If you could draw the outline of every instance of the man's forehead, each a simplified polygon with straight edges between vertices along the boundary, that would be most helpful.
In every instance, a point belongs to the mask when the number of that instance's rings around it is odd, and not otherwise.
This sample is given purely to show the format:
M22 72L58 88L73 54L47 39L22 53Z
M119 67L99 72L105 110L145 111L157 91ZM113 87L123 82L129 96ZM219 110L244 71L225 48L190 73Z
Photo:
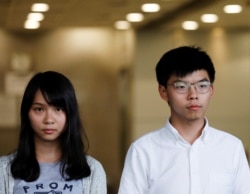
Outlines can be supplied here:
M172 80L176 80L191 81L189 80L196 81L205 80L209 80L209 76L206 70L197 70L190 73L187 73L187 74L183 76L179 76L175 74L174 74L169 77L169 81Z

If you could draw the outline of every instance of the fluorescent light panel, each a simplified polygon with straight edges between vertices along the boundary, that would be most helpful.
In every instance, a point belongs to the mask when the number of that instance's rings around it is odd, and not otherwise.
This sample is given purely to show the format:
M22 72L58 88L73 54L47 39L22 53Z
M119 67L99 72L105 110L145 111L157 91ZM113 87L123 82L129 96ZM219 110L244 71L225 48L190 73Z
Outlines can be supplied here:
M194 30L198 29L199 26L197 22L195 21L184 21L182 24L182 28L185 30Z
M24 25L24 28L27 29L38 29L40 27L40 23L37 21L33 21L27 20Z
M28 20L37 21L42 21L44 19L44 15L41 13L36 13L38 12L34 13L29 13L27 17Z
M31 10L31 11L36 12L45 12L49 10L49 5L45 3L36 3L32 5Z
M201 17L201 21L205 23L214 23L218 21L218 16L215 14L203 14Z
M143 4L141 7L142 11L147 12L158 12L160 9L160 5L155 3L145 3L147 4Z
M240 13L242 10L242 6L241 5L233 4L235 5L231 4L233 5L228 5L224 6L223 10L224 10L225 13L231 14Z
M127 13L126 19L130 22L139 22L143 21L144 17L143 14L139 13L129 13L128 15Z

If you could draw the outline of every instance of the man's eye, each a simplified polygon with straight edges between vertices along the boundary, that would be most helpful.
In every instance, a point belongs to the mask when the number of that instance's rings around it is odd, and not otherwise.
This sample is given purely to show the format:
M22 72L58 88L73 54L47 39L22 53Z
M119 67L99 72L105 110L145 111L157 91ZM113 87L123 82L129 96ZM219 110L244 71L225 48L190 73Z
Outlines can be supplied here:
M201 88L206 88L210 85L209 84L208 82L202 82L198 84L198 87Z
M187 85L183 83L177 83L179 82L175 83L175 87L179 89L183 89L187 87Z

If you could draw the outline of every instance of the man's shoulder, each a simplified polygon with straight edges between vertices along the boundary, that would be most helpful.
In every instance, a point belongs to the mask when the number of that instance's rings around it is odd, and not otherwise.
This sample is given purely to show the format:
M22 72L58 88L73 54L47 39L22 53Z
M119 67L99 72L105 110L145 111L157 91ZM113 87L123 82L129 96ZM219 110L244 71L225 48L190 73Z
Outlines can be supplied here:
M229 141L237 143L241 142L241 140L236 136L227 131L211 127L210 128L210 133L212 134L213 138L213 139L217 139L219 141L223 140L225 141Z
M139 137L135 140L134 141L132 144L132 145L136 145L138 146L142 145L142 146L146 144L150 144L154 142L158 142L162 137L162 135L164 132L165 128L158 128L160 129L156 129L152 131L146 133Z

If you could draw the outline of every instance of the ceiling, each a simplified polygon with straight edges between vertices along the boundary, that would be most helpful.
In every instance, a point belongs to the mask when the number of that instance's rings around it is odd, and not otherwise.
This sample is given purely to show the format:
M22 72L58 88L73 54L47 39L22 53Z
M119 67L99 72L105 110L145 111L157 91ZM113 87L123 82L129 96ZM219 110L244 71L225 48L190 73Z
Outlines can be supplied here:
M142 12L140 7L144 3L159 3L161 7L160 12L154 13L148 13L144 14L144 21L142 22L131 24L137 30L155 28L180 28L181 22L185 19L195 20L199 22L202 27L206 27L217 26L238 28L239 27L250 27L250 0L39 0L0 0L0 28L10 31L20 31L24 32L30 30L24 30L23 25L27 15L30 11L32 3L48 3L50 6L50 10L45 13L45 18L41 24L41 28L34 31L49 30L62 27L95 27L104 26L113 27L116 20L125 20L126 14L130 12ZM241 4L243 7L243 12L239 14L228 15L222 12L223 6L228 3ZM205 12L218 14L220 20L215 24L202 24L200 21L200 15Z

